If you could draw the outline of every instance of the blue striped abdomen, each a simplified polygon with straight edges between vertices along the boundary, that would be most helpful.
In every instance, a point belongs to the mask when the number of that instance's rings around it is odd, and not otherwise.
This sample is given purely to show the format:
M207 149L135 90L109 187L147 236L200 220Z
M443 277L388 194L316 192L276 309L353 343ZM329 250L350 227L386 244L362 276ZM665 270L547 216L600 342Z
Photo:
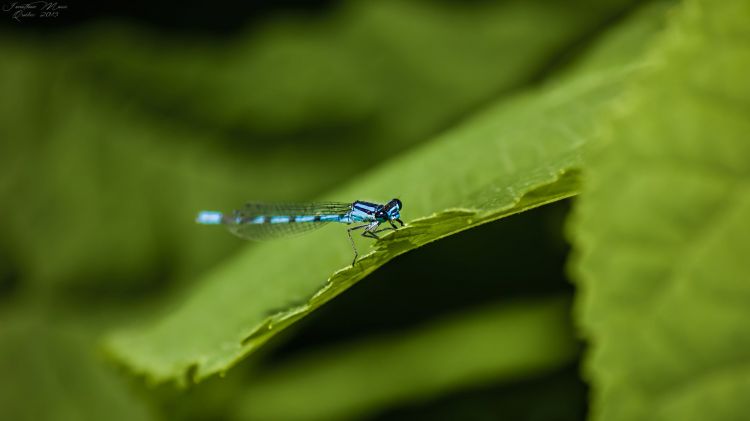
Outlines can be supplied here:
M236 224L284 224L307 223L314 223L337 222L349 223L349 214L342 214L340 215L313 215L291 216L278 215L268 216L264 216L264 215L251 217L251 218L239 216L235 217L233 222Z

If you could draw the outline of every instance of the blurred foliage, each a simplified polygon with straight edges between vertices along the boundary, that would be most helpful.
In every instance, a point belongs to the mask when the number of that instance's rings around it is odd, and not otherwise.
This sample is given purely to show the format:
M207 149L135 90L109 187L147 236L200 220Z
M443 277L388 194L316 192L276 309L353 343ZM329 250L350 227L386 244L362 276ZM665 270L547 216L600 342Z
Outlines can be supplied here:
M577 316L592 349L584 371L591 382L595 419L738 419L746 393L744 307L747 241L746 148L741 138L747 131L747 28L750 17L746 0L666 2L614 1L394 1L330 3L314 14L281 7L234 33L170 32L113 18L34 33L21 23L0 28L0 230L0 419L127 419L214 420L311 418L573 420L586 415L586 387L576 373L577 348L565 304L573 295L563 273L567 249L561 230L567 209L565 202L490 221L575 194L583 181L584 198L568 231L577 246L572 272L582 293ZM203 208L232 209L246 200L385 199L401 196L408 228L379 242L355 269L345 267L351 256L343 230L330 229L288 242L253 246L192 222L196 211ZM132 368L153 380L206 380L182 390L131 376ZM106 360L98 346L104 337L128 369Z
M748 264L750 216L750 143L746 140L750 129L750 88L745 80L750 71L750 2L730 1L719 3L688 1L650 54L654 66L638 78L620 109L603 148L591 157L588 173L592 180L582 197L572 232L580 254L574 269L583 289L579 299L580 320L592 345L587 372L594 385L594 420L734 420L747 418L745 397L750 393L750 383L746 365L750 350Z
M575 367L569 367L541 376L530 376L521 381L477 389L468 388L462 393L441 399L427 399L412 402L412 405L391 410L363 419L382 420L425 420L448 419L492 420L499 419L540 421L547 420L579 420L585 418L585 389L578 378Z
M9 320L6 314L0 329L0 370L3 374L0 383L0 407L3 419L20 421L51 420L149 420L156 419L151 409L113 375L111 367L102 366L95 357L91 339L74 325L63 325L51 326L33 315L24 312L24 316Z
M364 341L307 353L303 357L286 363L266 376L258 375L243 393L241 411L238 419L338 419L382 407L384 403L392 404L430 396L467 385L502 379L511 380L530 376L562 365L575 355L576 346L567 324L568 306L560 299L541 302L524 302L479 310L393 336L374 336Z

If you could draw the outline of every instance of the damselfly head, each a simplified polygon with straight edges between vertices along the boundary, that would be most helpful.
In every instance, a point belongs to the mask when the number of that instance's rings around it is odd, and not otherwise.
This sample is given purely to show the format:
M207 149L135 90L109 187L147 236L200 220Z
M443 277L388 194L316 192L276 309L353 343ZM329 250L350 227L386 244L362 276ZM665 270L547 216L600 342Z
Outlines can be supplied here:
M400 218L400 211L402 207L402 203L399 199L395 198L386 204L383 208L387 215L389 220L394 220Z

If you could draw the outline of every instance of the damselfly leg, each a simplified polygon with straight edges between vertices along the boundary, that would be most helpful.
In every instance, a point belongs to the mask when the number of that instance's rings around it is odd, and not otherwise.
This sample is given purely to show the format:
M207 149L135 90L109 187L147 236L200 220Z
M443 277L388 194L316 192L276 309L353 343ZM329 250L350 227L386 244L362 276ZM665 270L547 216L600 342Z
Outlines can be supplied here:
M374 239L379 239L381 238L374 233L378 232L380 231L367 231L367 230L361 234L363 235L361 236Z
M364 228L364 231L361 236L378 240L381 238L376 234L378 233L391 230L396 230L399 228L393 222L389 221L391 226L379 229L377 229L380 225L380 223L374 224L375 223L365 224L353 227L347 229L347 233L355 255L352 263L352 267L355 264L358 256L358 252L356 246L350 232L360 229ZM403 227L403 223L399 220L398 221Z
M358 256L358 252L356 246L352 237L351 234L352 231L368 227L371 224L365 224L353 227L347 229L347 233L353 250L354 252L354 258L352 262L352 266L355 264Z

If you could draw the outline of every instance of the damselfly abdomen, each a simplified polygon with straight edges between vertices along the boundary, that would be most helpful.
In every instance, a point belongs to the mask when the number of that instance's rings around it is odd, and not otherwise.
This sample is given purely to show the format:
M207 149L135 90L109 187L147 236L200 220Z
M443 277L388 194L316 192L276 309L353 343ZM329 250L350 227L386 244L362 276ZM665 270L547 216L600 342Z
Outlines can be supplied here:
M332 222L356 225L347 229L347 233L354 252L353 266L358 256L358 251L351 235L352 231L363 229L361 236L378 239L378 232L399 228L394 222L404 225L400 218L401 203L400 199L393 199L384 205L362 201L356 201L352 203L332 202L290 203L265 204L261 203L248 203L240 210L235 210L230 216L217 211L203 211L199 213L196 222L209 225L224 225L236 236L250 240L265 240L310 231ZM379 229L381 224L388 222L389 227Z

